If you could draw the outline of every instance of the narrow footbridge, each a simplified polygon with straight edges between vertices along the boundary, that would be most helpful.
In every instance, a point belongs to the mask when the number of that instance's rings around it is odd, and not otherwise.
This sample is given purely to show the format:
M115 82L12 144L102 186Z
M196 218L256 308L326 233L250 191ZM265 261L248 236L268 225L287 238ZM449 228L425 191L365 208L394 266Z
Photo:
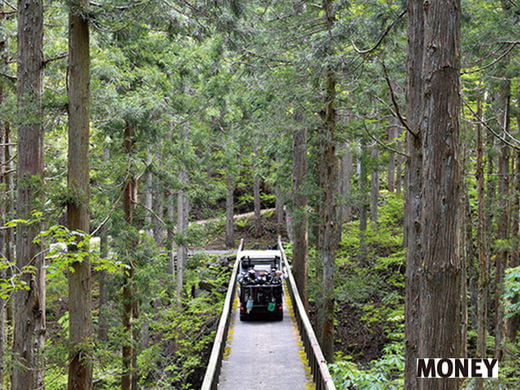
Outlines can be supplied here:
M239 271L239 259L237 255L230 281L223 310L217 331L210 359L202 386L202 390L262 390L266 389L285 390L336 390L318 342L301 300L288 262L279 238L278 247L281 251L285 275L284 289L284 313L282 321L239 321L239 306L237 294L237 279ZM239 246L238 254L243 248L243 240Z

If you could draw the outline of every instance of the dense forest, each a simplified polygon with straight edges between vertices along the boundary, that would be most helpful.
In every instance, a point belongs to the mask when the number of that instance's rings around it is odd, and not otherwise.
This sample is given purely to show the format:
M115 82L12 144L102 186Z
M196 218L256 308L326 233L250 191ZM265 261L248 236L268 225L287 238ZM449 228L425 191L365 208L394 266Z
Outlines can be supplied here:
M203 250L236 248L241 237L258 246L271 245L280 234L293 263L293 272L338 389L520 389L520 87L520 3L515 0L282 0L66 0L0 0L0 389L199 389L230 277L230 260ZM500 362L499 379L417 379L416 358L496 357Z

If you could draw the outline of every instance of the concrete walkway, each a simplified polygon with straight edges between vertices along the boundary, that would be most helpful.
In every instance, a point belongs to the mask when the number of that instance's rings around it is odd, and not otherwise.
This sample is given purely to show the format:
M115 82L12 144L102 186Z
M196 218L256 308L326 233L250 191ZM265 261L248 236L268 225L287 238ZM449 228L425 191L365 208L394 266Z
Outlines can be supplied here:
M238 298L235 297L235 301L228 338L220 375L218 390L298 390L315 389L310 373L310 369L306 365L306 357L296 324L290 314L284 298L284 321L239 321Z

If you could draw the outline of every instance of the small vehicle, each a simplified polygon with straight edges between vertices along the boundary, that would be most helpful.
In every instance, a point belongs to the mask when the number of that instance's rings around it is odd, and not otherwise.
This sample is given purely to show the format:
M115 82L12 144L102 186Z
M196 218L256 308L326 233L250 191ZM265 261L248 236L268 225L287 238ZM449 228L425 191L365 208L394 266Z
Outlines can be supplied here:
M238 277L239 284L240 316L241 321L253 319L266 318L278 320L283 320L283 289L282 284L283 280L282 263L281 259L282 255L280 250L243 250L238 253L240 273Z

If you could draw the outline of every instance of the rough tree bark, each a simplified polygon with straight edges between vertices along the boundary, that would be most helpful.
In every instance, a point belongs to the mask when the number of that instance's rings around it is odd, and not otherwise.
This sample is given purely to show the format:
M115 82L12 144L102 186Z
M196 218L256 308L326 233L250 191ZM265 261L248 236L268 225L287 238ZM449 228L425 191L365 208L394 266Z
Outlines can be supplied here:
M337 116L335 107L336 101L336 76L332 67L326 66L324 74L325 89L323 123L319 130L320 153L318 165L320 178L319 183L321 188L320 227L321 232L317 249L322 261L321 291L317 305L317 332L320 344L326 359L332 362L334 354L334 291L335 259L338 242L339 221L337 219L337 195L338 161L336 153L336 134ZM334 25L335 15L333 4L333 0L323 0L322 5L324 12L324 21L330 33ZM329 53L331 48L326 49Z
M379 164L374 164L375 166L371 174L371 180L370 203L371 221L376 225L378 221L378 206L380 185L379 182L379 172L377 166ZM379 151L377 150L377 146L373 145L371 152L372 161L377 161L379 157Z
M69 36L68 103L69 125L68 150L68 190L73 199L67 203L68 226L70 230L89 233L89 199L90 195L89 180L89 151L90 71L89 26L87 15L88 0L80 0L70 4L69 23ZM92 389L92 366L90 357L91 353L92 334L91 291L92 286L90 262L87 256L83 261L71 264L73 270L68 274L69 284L69 322L70 358L68 376L68 389ZM68 250L75 251L77 247L71 246Z
M181 168L179 175L179 180L181 187L177 195L177 233L180 240L178 243L177 251L176 284L176 298L178 307L182 307L182 292L184 284L184 276L185 266L188 258L187 245L185 241L188 232L189 216L189 208L190 206L187 191L189 183L189 176L186 168Z
M283 229L284 225L284 203L285 205L284 197L284 193L281 188L280 184L275 184L275 204L276 226L276 232L278 236L282 236Z
M497 224L497 239L506 241L510 236L510 220L511 214L509 194L509 177L510 147L506 144L502 142L498 159L498 201ZM495 294L495 306L497 310L495 325L495 357L501 359L504 353L505 333L505 327L504 308L501 302L501 297L503 289L505 270L508 266L510 251L504 248L498 251L495 260L496 267L495 280L496 287ZM506 80L500 82L500 86L497 99L498 108L497 113L497 123L509 133L510 120L509 116L510 96L510 81Z
M263 233L261 217L261 201L260 194L261 178L258 171L257 161L259 160L258 152L256 146L254 146L254 151L253 174L253 192L254 200L253 198L254 208L254 236L257 238L261 237Z
M9 197L11 191L9 178L10 142L9 126L6 120L0 116L0 227L4 226L11 216L10 210L11 204ZM7 349L5 343L7 334L6 329L6 308L8 304L8 300L0 299L0 388L3 384L4 376L4 353ZM8 250L10 243L10 229L0 229L0 257L10 263L13 259L8 254ZM4 72L8 64L8 55L7 51L8 41L8 37L1 28L0 31L0 71ZM4 105L5 95L5 86L3 82L0 82L0 106ZM7 279L7 269L0 269L0 279ZM0 14L0 23L3 23L4 16Z
M368 174L368 152L366 142L363 138L361 141L361 152L359 160L359 189L361 196L358 203L359 217L359 237L360 243L359 262L361 266L368 266L368 252L366 242L366 233L368 225L368 211L370 204L368 195L369 191Z
M342 223L350 222L352 218L352 212L351 199L352 187L353 165L353 154L352 149L349 143L345 142L340 160L339 173L339 186L338 191L341 198L341 203L338 207L338 220Z
M424 42L423 77L424 81L421 128L423 139L423 149L421 231L422 259L419 270L420 282L419 340L418 357L458 358L463 356L463 330L462 301L464 260L461 254L462 170L460 155L459 121L460 113L460 27L461 8L460 0L435 0L424 4ZM458 379L419 379L419 389L458 389Z
M233 248L235 244L234 241L234 199L235 181L233 176L229 172L226 175L226 211L225 234L225 244L227 248Z
M293 211L291 212L293 229L293 272L300 296L304 304L308 305L307 287L308 267L308 227L307 204L307 197L305 193L304 184L307 171L307 131L304 127L294 131L293 138Z
M145 203L145 224L147 235L151 237L155 238L154 234L153 223L154 218L153 213L153 176L151 167L152 165L152 154L149 150L148 154L147 165L148 165L145 174L145 189L144 193Z
M387 179L388 191L394 192L396 187L396 154L390 150L389 153L389 162L387 168ZM391 146L398 137L399 133L398 125L399 125L397 118L394 117L390 120L391 124L388 130L388 141Z
M512 172L516 172L514 179L515 196L512 211L512 226L511 237L520 237L520 155L520 151L516 150L516 169ZM507 342L512 343L516 342L518 331L520 328L520 314L517 314L511 317L507 318L505 326L506 330L505 334ZM510 267L515 267L520 266L520 244L517 239L513 244L514 245L511 252ZM517 136L520 135L520 121L517 121L518 125ZM518 297L514 298L513 303L518 303Z
M405 309L405 389L418 389L418 382L416 374L416 360L418 356L419 336L419 320L420 304L419 297L420 285L418 272L422 261L420 240L421 234L421 199L422 177L422 138L420 124L423 85L422 70L424 43L424 27L423 0L408 0L408 45L407 68L407 123L408 127L406 148L407 152L405 184L405 243L407 250L406 266Z
M164 205L167 200L167 191L163 191L161 182L157 177L152 174L152 208L153 212L152 219L152 235L157 246L160 246L164 244L164 240L167 234L166 227L163 222L166 211ZM158 166L158 170L161 170L163 165L163 160L158 160L160 156L155 156L155 162Z
M99 295L98 318L98 323L97 336L100 342L106 342L108 339L108 305L107 307L108 299L108 294L107 289L109 281L107 272L103 270L98 273ZM108 235L106 227L103 227L100 232L100 258L105 259L108 257Z
M175 195L173 191L169 189L166 196L167 200L167 211L166 209L168 223L167 228L167 242L166 246L168 250L169 254L168 272L172 275L172 280L175 279L175 228L175 200Z
M42 192L44 167L43 160L42 90L43 86L43 5L41 0L18 0L18 54L17 77L18 129L17 152L18 159L17 172L18 181L17 190L17 219L33 220L32 211L40 209L43 198ZM13 348L15 363L13 368L12 383L12 390L43 389L44 376L42 355L45 337L45 283L44 256L40 246L32 241L41 229L41 222L30 224L18 223L16 235L16 263L19 271L28 266L35 267L35 273L24 273L21 278L30 290L17 290L14 299L15 323Z
M482 127L479 122L477 125L477 159L476 172L477 186L478 208L477 240L478 244L478 254L479 264L477 314L477 351L478 357L487 357L486 349L488 308L489 268L487 238L486 213L485 200L483 146ZM480 378L476 378L476 389L480 390L484 390L484 381ZM482 106L479 98L477 105L477 112L478 118L482 118Z
M138 315L138 302L135 296L134 276L135 270L132 258L133 249L137 243L136 239L132 237L129 240L125 255L128 267L124 272L122 325L127 337L125 343L122 348L122 362L123 370L121 378L121 390L135 390L135 346L136 342L134 325L133 324ZM133 168L129 167L124 190L123 199L123 208L126 222L130 231L131 231L134 224L134 213L137 202L137 198L138 184L136 179L133 175ZM124 135L123 148L128 157L129 162L134 148L133 129L129 123L125 128Z
M106 270L101 270L98 275L99 293L98 324L98 329L97 333L99 341L106 342L108 338L108 310L107 303L108 297L107 295L108 277ZM100 258L104 259L108 258L109 247L108 238L108 221L101 229L99 233L100 237ZM108 148L104 148L103 159L106 164L108 164L110 157L110 152Z

